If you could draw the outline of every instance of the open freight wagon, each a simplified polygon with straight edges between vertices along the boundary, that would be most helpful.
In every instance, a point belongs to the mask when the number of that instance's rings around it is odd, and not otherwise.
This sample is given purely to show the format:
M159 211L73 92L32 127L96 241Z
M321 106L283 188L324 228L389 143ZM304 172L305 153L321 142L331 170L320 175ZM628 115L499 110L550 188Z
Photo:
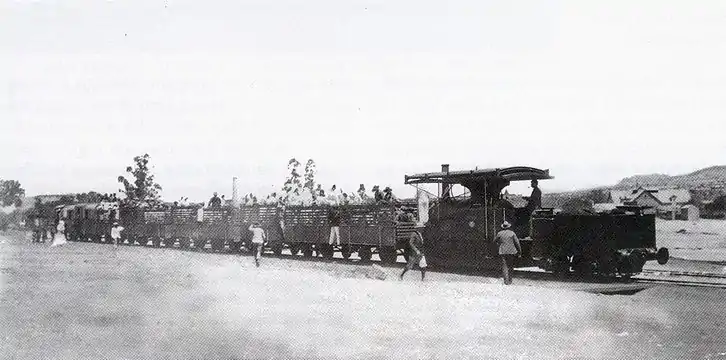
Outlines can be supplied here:
M252 223L259 222L268 235L268 246L275 254L280 254L285 246L289 248L293 256L301 253L306 257L317 255L331 259L337 251L345 259L349 259L353 253L357 253L359 258L364 261L370 260L373 254L377 253L383 262L392 263L396 261L399 252L405 251L407 235L413 229L414 221L401 221L400 215L403 210L392 205L383 204L381 205L349 205L331 206L327 205L278 207L272 206L241 206L239 219L242 232L242 242L246 243L251 240L251 232L246 231ZM340 216L340 246L329 245L331 211L337 211Z

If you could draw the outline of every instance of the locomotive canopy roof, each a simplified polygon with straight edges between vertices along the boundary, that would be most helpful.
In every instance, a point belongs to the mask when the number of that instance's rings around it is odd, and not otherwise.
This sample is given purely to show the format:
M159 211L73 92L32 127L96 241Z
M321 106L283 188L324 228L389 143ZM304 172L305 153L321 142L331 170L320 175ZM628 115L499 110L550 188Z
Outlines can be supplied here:
M544 170L530 167L517 166L517 167L482 169L459 171L453 171L426 173L410 175L405 175L405 184L434 183L463 184L478 183L491 180L498 181L510 181L554 179L550 176L548 169Z

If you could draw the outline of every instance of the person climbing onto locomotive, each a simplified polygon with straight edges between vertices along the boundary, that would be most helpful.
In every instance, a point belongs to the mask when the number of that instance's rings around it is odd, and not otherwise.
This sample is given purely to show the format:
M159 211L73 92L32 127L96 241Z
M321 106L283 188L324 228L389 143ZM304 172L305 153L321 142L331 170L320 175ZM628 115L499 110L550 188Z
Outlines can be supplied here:
M121 232L125 229L119 225L118 222L114 221L111 230L111 237L113 241L114 245L114 249L118 248L118 245L121 241Z
M222 202L221 198L218 197L218 193L214 191L213 196L209 201L208 206L210 208L217 208L215 209L221 208L222 204Z
M261 266L259 262L261 257L263 247L266 240L266 235L265 231L261 227L259 222L255 222L250 226L248 230L252 232L253 236L251 241L253 248L255 259L255 263L257 267Z
M329 245L333 245L335 241L335 245L340 246L340 233L339 229L341 221L341 216L339 212L336 208L330 208L328 216L328 220L331 227L330 230L329 241Z
M421 280L424 282L427 265L425 256L423 251L424 245L424 241L420 230L424 227L424 223L417 223L414 229L410 234L409 239L409 255L408 262L399 277L400 280L403 280L404 276L407 271L411 270L416 266L418 266L421 272Z
M532 192L529 198L528 197L528 202L526 208L528 211L530 213L537 209L541 208L541 198L542 196L541 191L538 187L538 180L534 179L531 182Z
M501 226L502 230L497 233L493 241L498 245L498 252L502 265L502 273L504 284L508 285L512 283L512 271L515 257L520 256L522 252L519 240L516 234L510 229L511 225L508 221L504 221Z

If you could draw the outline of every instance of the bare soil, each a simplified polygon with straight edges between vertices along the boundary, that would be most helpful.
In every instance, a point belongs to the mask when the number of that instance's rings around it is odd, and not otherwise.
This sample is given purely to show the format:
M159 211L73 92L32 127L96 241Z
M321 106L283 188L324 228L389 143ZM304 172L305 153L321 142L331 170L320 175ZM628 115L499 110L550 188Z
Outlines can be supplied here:
M724 304L726 290L655 286L630 296L607 296L575 291L573 287L555 287L517 278L513 286L503 286L498 278L432 272L422 283L417 272L411 272L403 282L397 280L399 267L384 267L387 280L366 279L367 266L340 263L264 257L258 269L249 256L243 256L124 246L115 251L110 245L74 243L55 249L43 244L30 244L24 237L7 235L0 237L0 359L177 359L318 358L477 358L520 359L595 358L636 359L726 359L726 319Z

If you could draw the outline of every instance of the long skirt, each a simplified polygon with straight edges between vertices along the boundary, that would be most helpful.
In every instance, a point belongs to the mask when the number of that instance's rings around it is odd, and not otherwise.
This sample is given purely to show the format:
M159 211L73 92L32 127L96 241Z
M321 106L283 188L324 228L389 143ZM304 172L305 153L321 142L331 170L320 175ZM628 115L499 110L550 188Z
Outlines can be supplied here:
M59 232L55 234L52 244L50 246L52 247L59 246L63 245L67 243L67 240L65 235L63 232Z

